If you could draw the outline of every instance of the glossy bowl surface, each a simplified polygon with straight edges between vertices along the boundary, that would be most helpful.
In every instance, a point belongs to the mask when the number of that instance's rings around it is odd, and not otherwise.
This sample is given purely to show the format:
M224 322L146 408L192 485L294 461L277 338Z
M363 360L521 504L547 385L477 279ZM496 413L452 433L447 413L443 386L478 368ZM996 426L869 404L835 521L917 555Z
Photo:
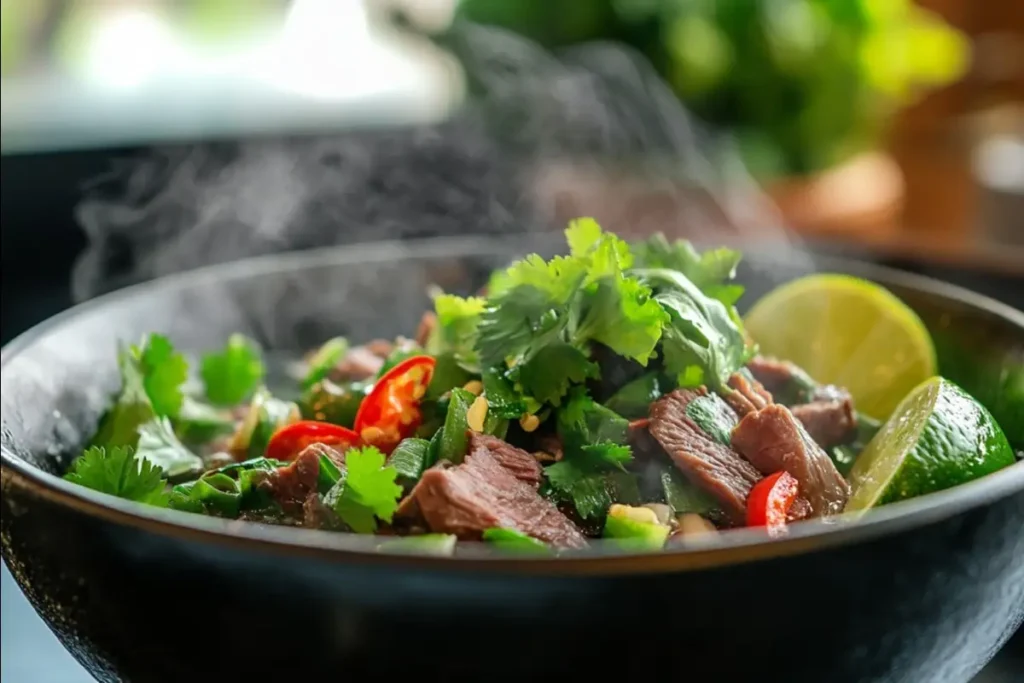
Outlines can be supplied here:
M726 534L706 547L640 556L612 554L600 548L571 559L512 559L473 548L457 559L383 555L372 551L370 538L238 523L140 506L69 485L57 476L87 439L118 385L114 344L154 331L167 333L180 348L198 350L218 346L230 332L243 331L272 351L301 351L339 333L358 340L411 332L428 302L428 285L468 294L495 268L526 252L556 253L561 236L527 241L464 240L380 245L278 256L205 269L134 287L90 302L37 326L4 348L2 360L3 556L33 604L80 661L102 680L181 681L198 671L240 680L278 669L297 679L346 671L376 680L406 674L433 680L560 679L595 670L606 680L670 675L702 680L869 681L968 680L1020 623L1024 607L1024 462L957 489L884 508L858 524L803 523L786 539L768 543L753 530ZM851 272L888 286L919 313L935 339L941 371L983 401L999 419L1017 449L1024 445L1024 314L952 286L880 268L754 248L741 270L750 302L770 287L812 270Z

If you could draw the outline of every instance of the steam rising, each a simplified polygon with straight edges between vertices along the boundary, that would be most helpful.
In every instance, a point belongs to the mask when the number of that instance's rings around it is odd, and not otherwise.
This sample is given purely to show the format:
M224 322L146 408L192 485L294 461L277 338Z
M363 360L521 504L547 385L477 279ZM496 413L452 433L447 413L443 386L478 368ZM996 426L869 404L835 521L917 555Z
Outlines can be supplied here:
M523 39L501 30L465 25L453 32L454 48L468 65L469 78L484 92L450 120L432 127L372 132L360 131L325 137L208 144L163 149L119 166L96 184L77 212L90 244L74 270L72 288L76 300L165 274L259 254L376 240L478 234L508 234L561 229L569 217L592 214L614 231L632 233L660 230L706 241L770 230L773 235L784 235L774 211L746 172L728 141L700 128L642 58L621 46L595 43L554 56Z

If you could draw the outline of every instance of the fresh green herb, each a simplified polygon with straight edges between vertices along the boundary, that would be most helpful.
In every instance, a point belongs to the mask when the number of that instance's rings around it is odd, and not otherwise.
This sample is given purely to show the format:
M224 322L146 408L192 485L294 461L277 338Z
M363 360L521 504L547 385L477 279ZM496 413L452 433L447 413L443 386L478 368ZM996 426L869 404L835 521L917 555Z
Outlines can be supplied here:
M424 470L430 444L429 440L414 438L408 438L401 441L390 456L389 463L397 471L399 480L407 489L419 480Z
M571 256L559 256L546 261L537 255L529 255L492 279L490 295L479 323L476 345L483 367L511 366L511 378L520 384L525 395L556 405L569 387L597 374L597 368L588 359L590 343L598 342L625 356L645 365L652 354L668 318L644 283L625 274L633 261L627 244L613 235L603 232L591 218L572 222L565 233L571 248Z
M695 486L674 468L662 470L660 477L666 503L670 506L674 514L693 513L705 515L719 508L718 502L710 495Z
M485 307L484 299L477 297L464 298L448 294L440 294L433 299L437 316L437 323L427 343L427 352L435 356L449 354L463 369L473 373L479 373L479 361L478 354L474 347L477 333L477 326Z
M698 396L688 403L685 413L702 431L720 443L728 446L731 442L731 433L737 422L736 415L726 403L716 394L709 393L703 396Z
M201 364L201 374L207 398L216 405L234 405L243 401L259 387L264 375L264 367L259 348L254 342L240 334L232 334L225 347L221 352L204 355Z
M168 496L165 491L165 481L162 470L147 459L136 457L133 447L127 446L115 446L108 448L92 446L73 462L70 471L63 476L67 481L104 493L134 501L162 507L166 505Z
M139 436L136 456L149 462L164 471L169 478L173 479L197 473L203 469L202 459L184 446L178 439L169 420L165 418L156 418L138 428Z
M206 443L220 436L230 434L234 431L236 421L229 410L214 407L210 405L199 401L189 396L185 397L175 422L177 435L184 441L192 443Z
M326 378L333 368L337 366L348 350L349 346L347 340L343 337L335 337L326 342L310 357L306 374L301 382L301 387L306 390Z
M158 416L175 417L181 408L184 399L180 386L187 380L187 363L182 355L177 353L166 338L156 333L146 337L139 346L133 345L119 348L118 362L122 383L122 388L114 405L109 409L91 443L102 446L135 446L138 442L138 428Z
M424 397L425 401L436 401L453 388L461 387L473 379L473 375L462 367L456 359L455 353L449 351L441 353L435 356L435 367L431 382Z
M522 393L516 390L513 382L502 367L498 366L484 371L482 375L483 393L488 402L488 414L509 419L517 419L527 412L527 403Z
M680 240L669 242L663 234L658 233L641 242L631 245L636 267L644 269L666 269L680 272L700 289L706 291L709 286L723 285L735 277L737 267L743 255L738 251L724 247L709 250L702 253L698 252L688 240Z
M696 286L680 273L664 269L636 271L637 275L652 285L656 292L655 298L669 313L671 321L665 328L662 341L666 368L678 377L681 386L697 386L704 384L718 391L728 391L726 384L730 376L742 367L752 355L754 350L747 347L743 331L723 304L704 295Z
M404 489L396 483L398 473L394 467L385 465L385 456L375 447L367 446L362 448L349 450L346 455L346 474L325 497L325 501L352 530L358 533L374 533L377 528L376 518L390 523Z
M650 404L672 389L672 385L657 372L648 372L624 385L604 403L608 409L628 419L637 419L647 417Z
M463 462L468 446L468 430L467 413L469 408L475 400L475 396L469 392L462 389L455 389L451 392L451 396L440 442L439 457L457 464Z
M505 551L530 554L551 554L550 546L517 530L508 528L491 528L483 532L483 540Z
M156 415L175 417L180 409L183 401L182 385L186 382L188 375L188 364L184 356L177 352L167 338L158 334L150 334L140 346L132 346L131 353L137 360L139 369L142 374L145 391L153 406Z
M250 421L255 414L255 421L249 437L246 451L250 458L262 456L271 437L278 429L299 420L301 416L301 412L297 404L274 398L265 387L261 387L254 396L250 408L250 415L246 418Z
M562 460L545 468L545 474L552 488L570 496L579 514L586 519L597 517L604 513L612 503L609 475L617 471L624 472L624 466L632 457L628 446L609 444L599 444L585 447L572 455L567 454Z
M569 398L557 416L557 427L564 446L568 452L603 443L619 444L627 441L628 429L628 422L625 418L604 406L594 402L583 387L573 388Z
M557 406L572 386L583 383L588 379L596 379L599 375L599 369L596 363L591 362L581 350L565 342L555 342L538 350L531 360L516 368L518 379L527 395L534 397L537 401Z

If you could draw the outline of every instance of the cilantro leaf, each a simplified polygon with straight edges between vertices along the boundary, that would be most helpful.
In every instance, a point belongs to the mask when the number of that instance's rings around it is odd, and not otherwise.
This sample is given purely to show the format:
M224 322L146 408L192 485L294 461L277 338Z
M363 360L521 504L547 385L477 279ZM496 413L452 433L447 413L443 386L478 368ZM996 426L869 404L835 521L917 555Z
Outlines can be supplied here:
M620 416L593 401L582 387L577 387L570 394L569 399L557 414L558 432L566 452L562 460L544 469L551 488L571 498L579 514L585 518L592 518L604 513L613 501L613 493L626 475L625 466L631 459L631 448L624 444L629 423Z
M576 339L591 339L607 346L621 356L634 359L645 367L662 335L662 331L669 318L657 301L651 298L651 289L634 278L626 277L610 278L597 282L592 295L588 299L588 310L575 334Z
M609 475L620 473L625 474L624 466L631 458L630 447L611 443L594 444L572 454L568 454L560 461L545 468L545 474L551 487L555 490L568 495L572 500L579 514L586 519L597 517L604 513L613 502L612 493L614 482Z
M166 483L161 469L145 458L137 458L131 446L113 446L108 449L96 446L92 446L73 462L70 471L64 475L64 479L76 484L125 499L162 507L167 505L168 496L164 489Z
M188 365L184 356L177 352L167 338L158 334L150 334L141 347L132 347L132 353L136 358L143 377L143 385L157 415L175 417L182 406L183 396L181 388L188 378Z
M168 418L156 418L138 428L139 435L136 456L149 462L161 469L171 478L197 472L202 469L202 459L190 451L178 440Z
M478 325L486 303L484 299L477 297L464 298L448 294L441 294L434 297L434 304L437 317L437 322L426 345L428 353L435 356L450 354L462 368L472 372L479 372L479 360L475 345Z
M694 284L679 272L662 269L635 271L641 277L651 284L656 291L655 298L670 315L670 322L665 328L662 339L665 367L677 377L681 386L695 386L703 384L717 390L724 390L729 377L743 366L753 353L753 349L748 348L744 332L725 305L704 295Z
M743 256L739 251L723 247L708 250L701 253L687 240L676 240L670 243L663 234L659 233L631 246L638 268L668 269L680 272L702 290L712 285L720 285L734 278L737 266Z
M372 445L361 448L349 450L346 455L346 475L328 494L327 499L341 519L357 533L375 533L377 526L375 517L390 523L404 489L395 482L398 473L394 467L385 466L385 455Z
M589 360L581 350L565 342L556 342L543 347L529 360L516 368L517 376L524 392L542 403L559 404L572 385L582 383L589 378L597 378L599 374L599 366Z
M201 366L201 376L204 383L206 395L211 402L221 405L234 405L240 403L258 388L264 375L264 367L258 346L242 334L232 334L222 352L203 355Z
M104 416L90 444L100 446L135 446L138 441L138 427L157 416L153 405L145 389L143 373L138 359L130 348L122 347L118 354L118 362L122 383L121 391L114 404Z
M301 382L301 386L304 390L310 388L318 382L326 378L331 371L345 355L349 346L347 340L342 337L335 337L322 344L309 359L307 372Z

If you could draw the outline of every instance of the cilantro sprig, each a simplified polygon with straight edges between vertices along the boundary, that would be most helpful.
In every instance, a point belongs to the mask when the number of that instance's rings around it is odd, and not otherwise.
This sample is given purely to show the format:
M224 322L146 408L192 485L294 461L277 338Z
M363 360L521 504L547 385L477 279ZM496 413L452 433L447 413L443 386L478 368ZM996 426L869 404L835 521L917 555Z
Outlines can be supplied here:
M73 462L70 471L63 476L66 480L91 489L125 499L162 507L167 506L168 496L165 490L166 484L162 469L146 458L137 456L134 449L129 446L115 446L108 448L92 446Z
M398 473L394 466L385 466L386 456L372 445L347 451L345 459L346 466L343 475L325 497L325 501L348 526L357 533L372 534L377 530L377 518L390 523L404 489L396 481Z
M261 384L265 371L259 347L251 340L240 334L233 334L229 338L224 349L218 352L204 355L201 362L201 374L207 398L216 405L234 405L240 403L254 392Z

